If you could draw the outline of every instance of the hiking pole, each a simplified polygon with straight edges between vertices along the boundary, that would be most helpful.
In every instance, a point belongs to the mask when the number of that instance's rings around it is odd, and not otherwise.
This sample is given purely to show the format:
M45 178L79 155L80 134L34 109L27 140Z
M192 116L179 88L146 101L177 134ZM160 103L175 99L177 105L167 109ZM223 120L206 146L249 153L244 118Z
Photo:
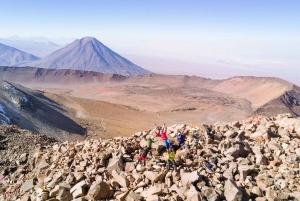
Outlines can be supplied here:
M156 123L154 123L156 127L157 129L158 127Z

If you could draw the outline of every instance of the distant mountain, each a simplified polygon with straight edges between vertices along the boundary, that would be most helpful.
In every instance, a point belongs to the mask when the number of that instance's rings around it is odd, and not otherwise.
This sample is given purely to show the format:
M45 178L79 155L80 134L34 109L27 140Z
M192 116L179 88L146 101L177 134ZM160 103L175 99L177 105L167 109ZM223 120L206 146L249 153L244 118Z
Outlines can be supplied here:
M63 47L63 45L59 45L48 40L36 39L33 40L20 38L16 36L5 39L1 38L0 39L0 43L10 46L11 46L25 52L35 55L39 57L44 57L57 50Z
M126 76L146 74L152 73L134 64L128 60L121 56L116 53L104 45L96 39L92 37L86 37L81 39L76 40L69 45L52 53L44 58L42 60L26 64L26 66L39 67L43 68L58 69L64 69L81 70L98 72L105 73L111 73L118 74Z
M8 46L1 43L0 44L0 65L11 66L15 66L20 65L27 62L35 61L40 60L40 58L22 51L13 47Z
M1 38L0 40L14 41L18 41L25 42L25 41L29 42L46 43L52 43L60 45L65 45L70 43L74 41L76 39L74 38L70 38L60 37L56 38L38 37L20 37L16 35L13 35L13 36L5 38Z

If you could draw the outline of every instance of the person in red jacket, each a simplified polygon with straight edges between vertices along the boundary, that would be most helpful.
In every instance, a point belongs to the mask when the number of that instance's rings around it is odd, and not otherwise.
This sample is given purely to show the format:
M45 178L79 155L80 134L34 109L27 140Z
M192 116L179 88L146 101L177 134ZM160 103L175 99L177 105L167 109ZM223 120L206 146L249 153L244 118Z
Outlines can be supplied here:
M167 133L167 126L166 128L164 123L163 128L159 127L158 128L158 134L156 131L155 133L157 137L161 137L162 141L163 140L165 148L167 149L165 150L169 150L169 148L171 145L170 141L168 140Z

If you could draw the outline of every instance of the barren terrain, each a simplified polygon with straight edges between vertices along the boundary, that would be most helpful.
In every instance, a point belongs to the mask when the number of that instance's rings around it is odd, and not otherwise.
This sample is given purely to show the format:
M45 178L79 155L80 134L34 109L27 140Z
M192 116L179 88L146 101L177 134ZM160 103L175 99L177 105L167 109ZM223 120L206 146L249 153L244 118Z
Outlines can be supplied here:
M157 74L127 77L113 74L104 74L92 72L64 70L55 70L31 68L11 68L1 67L0 79L6 79L43 92L45 96L72 110L73 120L88 130L88 135L107 137L114 136L129 136L139 130L144 130L157 124L167 123L172 124L193 122L212 123L218 121L229 122L246 118L256 113L267 115L289 112L298 117L300 113L299 105L300 91L298 87L286 81L277 78L255 77L235 77L223 80L214 80L193 76L159 75Z

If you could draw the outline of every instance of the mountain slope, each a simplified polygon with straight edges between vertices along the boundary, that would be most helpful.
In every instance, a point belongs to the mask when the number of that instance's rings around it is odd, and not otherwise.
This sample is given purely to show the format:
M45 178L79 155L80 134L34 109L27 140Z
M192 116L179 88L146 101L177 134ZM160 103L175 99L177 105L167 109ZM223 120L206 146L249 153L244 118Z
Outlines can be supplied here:
M43 94L34 90L29 89L20 85L12 84L5 81L0 81L0 124L8 125L9 124L14 124L34 132L39 133L47 133L48 136L53 137L59 140L70 140L83 139L83 135L85 134L85 129L83 128L70 118L70 111L69 111L61 105L43 95Z
M116 53L104 45L96 39L91 37L86 37L81 39L76 40L69 45L52 53L41 60L36 62L25 64L29 66L56 69L64 69L81 70L98 72L107 73L113 73L128 76L132 75L145 74L149 74L150 72L134 64L128 60L121 56Z
M17 49L0 43L0 65L13 66L15 66L23 64L23 63L33 61L40 60L40 58Z

